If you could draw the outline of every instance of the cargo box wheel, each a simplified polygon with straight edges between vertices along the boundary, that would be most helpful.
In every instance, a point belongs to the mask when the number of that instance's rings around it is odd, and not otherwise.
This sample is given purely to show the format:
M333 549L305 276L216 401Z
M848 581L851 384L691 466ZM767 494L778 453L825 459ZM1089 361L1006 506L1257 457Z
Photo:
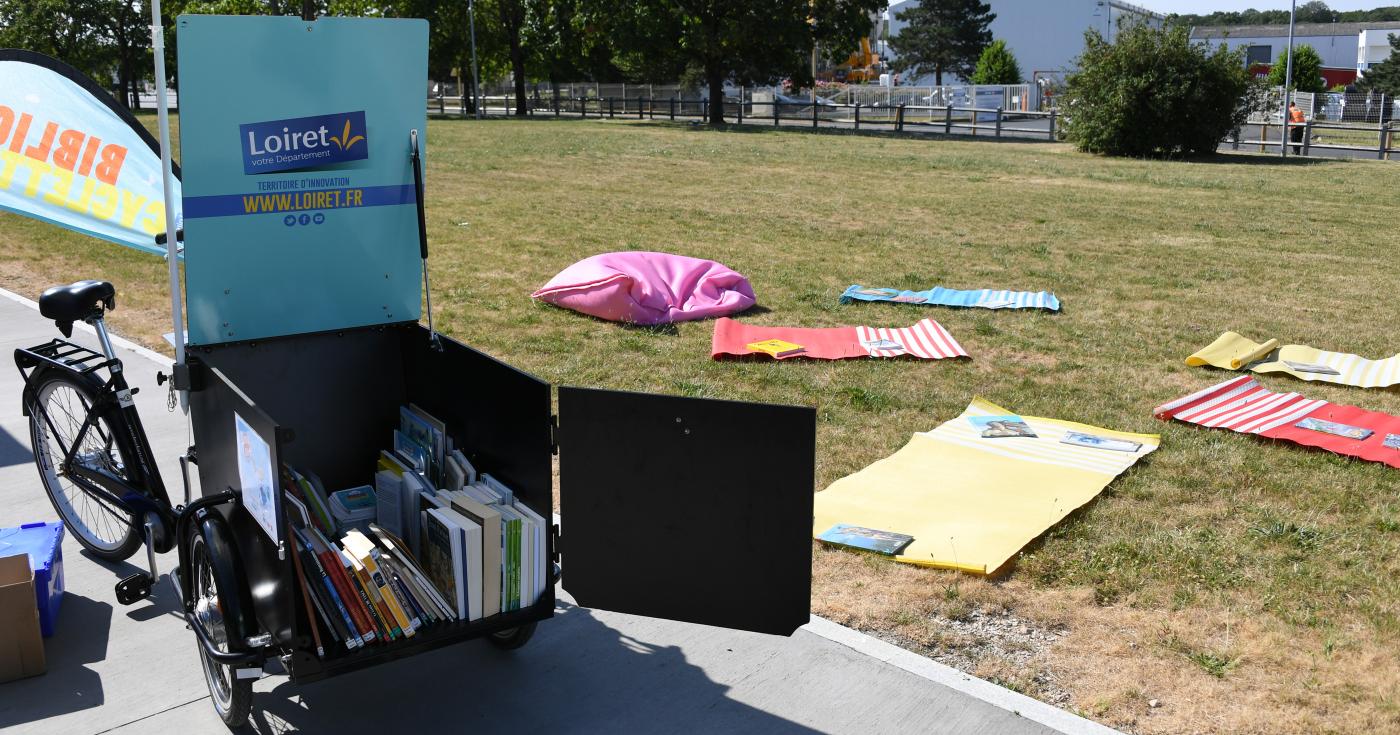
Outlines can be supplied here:
M537 623L533 622L524 625L491 633L488 639L491 644L501 650L513 650L523 647L532 637L535 631Z

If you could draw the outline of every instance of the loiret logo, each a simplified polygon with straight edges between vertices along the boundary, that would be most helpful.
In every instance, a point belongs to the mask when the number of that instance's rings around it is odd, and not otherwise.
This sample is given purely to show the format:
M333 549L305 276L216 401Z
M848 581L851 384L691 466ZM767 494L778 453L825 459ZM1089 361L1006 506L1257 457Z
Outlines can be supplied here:
M257 174L317 167L368 158L368 146L364 111L355 111L335 114L243 124L240 129L245 174Z

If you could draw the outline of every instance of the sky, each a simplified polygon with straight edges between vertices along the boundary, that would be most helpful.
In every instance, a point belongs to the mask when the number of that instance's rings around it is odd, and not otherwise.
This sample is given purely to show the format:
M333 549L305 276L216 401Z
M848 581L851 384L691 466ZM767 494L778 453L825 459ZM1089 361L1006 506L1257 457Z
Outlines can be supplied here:
M1288 10L1291 3L1287 0L1126 0L1132 3L1164 14L1175 13L1190 13L1205 14L1216 11L1240 11L1249 9L1266 10L1275 9ZM1400 5L1400 0L1325 0L1330 8L1341 11L1350 10L1363 10L1389 6Z

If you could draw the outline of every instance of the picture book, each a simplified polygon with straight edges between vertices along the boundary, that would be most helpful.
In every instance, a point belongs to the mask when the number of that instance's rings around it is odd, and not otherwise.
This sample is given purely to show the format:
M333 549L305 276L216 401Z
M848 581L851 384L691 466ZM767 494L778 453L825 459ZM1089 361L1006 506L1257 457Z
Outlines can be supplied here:
M1386 447L1396 449L1400 449L1400 435L1387 433L1383 441L1383 445Z
M397 429L393 433L393 450L395 455L402 460L406 460L405 464L412 470L421 474L429 473L431 450Z
M414 403L410 403L407 409L429 429L428 440L425 444L431 451L430 463L431 469L429 476L435 487L442 482L442 470L446 454L447 437L445 424Z
M897 555L914 540L913 536L846 524L837 524L818 536L818 540L833 545L868 551L887 556Z
M1365 428L1309 417L1298 422L1293 426L1300 428L1357 440L1363 440L1371 436L1375 431Z
M413 410L408 406L402 406L400 410L400 420L399 431L413 442L427 449L429 453L427 460L427 475L435 482L438 475L438 467L435 463L436 457L436 447L440 445L445 446L445 438L421 415Z
M752 351L768 354L775 358L779 358L802 353L806 350L804 346L778 339L771 339L746 344L747 348Z
M468 619L465 582L460 572L463 555L463 540L458 528L442 515L445 511L434 508L422 512L422 522L424 533L422 559L424 573L443 596L454 606L459 617Z
M861 345L868 350L891 351L897 352L906 350L905 346L899 342L889 339L882 338L870 340L861 340Z
M1105 437L1073 431L1067 431L1062 439L1061 443L1097 449L1125 452L1136 452L1142 447L1142 443L1121 439Z
M980 430L981 437L988 438L1021 437L1037 438L1038 436L1025 421L1022 417L1015 415L1002 415L998 416L971 416L967 420Z

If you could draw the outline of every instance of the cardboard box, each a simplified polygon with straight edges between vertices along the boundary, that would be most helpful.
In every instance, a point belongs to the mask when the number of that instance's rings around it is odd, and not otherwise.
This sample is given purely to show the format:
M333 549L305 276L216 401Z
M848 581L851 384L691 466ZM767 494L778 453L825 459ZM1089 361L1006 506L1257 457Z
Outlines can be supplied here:
M0 557L0 683L45 673L44 645L40 632L40 625L33 574L27 554Z

